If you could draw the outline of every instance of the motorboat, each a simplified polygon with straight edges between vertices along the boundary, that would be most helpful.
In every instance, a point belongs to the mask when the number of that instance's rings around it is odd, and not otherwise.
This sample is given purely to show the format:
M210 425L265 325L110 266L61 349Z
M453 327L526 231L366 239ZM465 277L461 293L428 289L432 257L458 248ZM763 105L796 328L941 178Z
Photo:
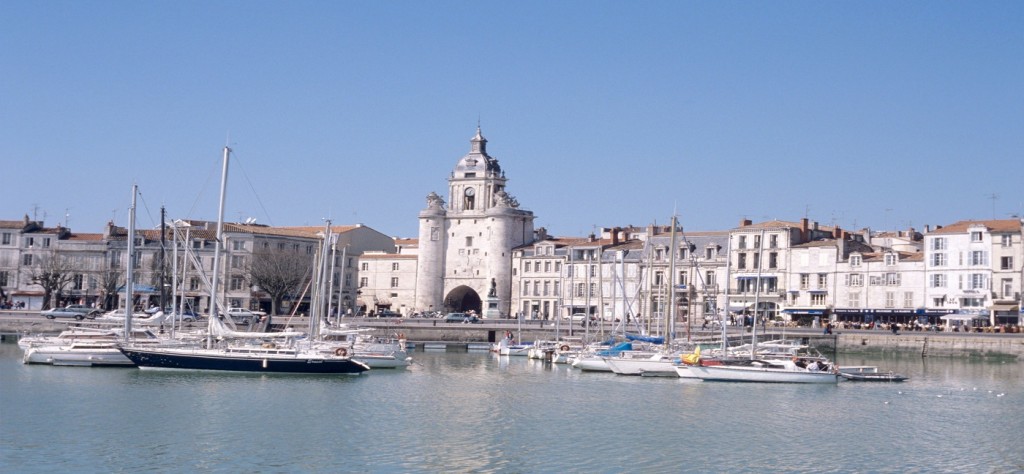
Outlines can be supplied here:
M502 356L520 356L525 357L529 355L529 351L533 347L533 343L514 343L507 338L504 338L494 345L493 351Z
M131 367L136 365L119 350L118 344L124 340L124 330L117 328L106 329L90 328L71 328L55 336L38 336L26 337L19 340L19 345L24 350L23 364L45 364L61 366L112 366ZM161 337L149 330L140 328L132 331L132 340L138 345L149 345L165 343L166 339Z
M611 372L612 370L604 360L604 357L614 356L624 351L633 351L633 342L626 341L610 346L610 342L602 343L599 346L593 347L589 350L579 354L573 362L572 366L583 371L604 372Z
M674 362L679 358L666 352L630 351L624 351L616 355L604 356L603 359L612 372L621 375L660 376L678 377Z
M347 355L358 361L362 362L373 369L391 369L408 367L412 362L407 350L407 341L402 333L393 338L375 336L365 333L373 329L363 328L350 328L344 325L336 326L321 325L319 336L313 345L323 352L331 352L342 356Z

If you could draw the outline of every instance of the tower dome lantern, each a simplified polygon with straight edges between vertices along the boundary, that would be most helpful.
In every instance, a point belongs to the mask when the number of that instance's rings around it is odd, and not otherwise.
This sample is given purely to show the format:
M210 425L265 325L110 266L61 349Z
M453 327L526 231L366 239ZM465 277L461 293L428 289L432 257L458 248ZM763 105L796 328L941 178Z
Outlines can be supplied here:
M491 175L501 176L501 168L497 159L488 155L486 149L487 140L483 136L480 128L478 125L475 136L470 140L471 146L470 152L459 160L454 171L454 178L482 178Z
M476 135L471 139L471 153L475 153L483 155L486 155L486 146L487 140L482 135L480 127L478 126L476 131Z

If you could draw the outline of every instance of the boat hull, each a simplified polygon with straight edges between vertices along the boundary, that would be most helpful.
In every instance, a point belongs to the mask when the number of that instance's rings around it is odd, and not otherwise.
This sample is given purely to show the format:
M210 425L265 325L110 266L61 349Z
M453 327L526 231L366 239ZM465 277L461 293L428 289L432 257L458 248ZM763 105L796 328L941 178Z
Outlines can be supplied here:
M907 377L899 374L891 373L851 373L841 372L840 375L847 380L855 381L878 382L902 382L908 379Z
M577 359L573 364L573 366L583 371L604 372L612 372L611 368L608 365L601 357L592 356L590 357L582 357Z
M661 357L656 355L648 358L635 358L605 357L604 360L611 371L619 375L652 376L659 376L676 377L678 376L672 359Z
M404 351L402 352L388 355L382 354L356 354L352 356L353 359L366 365L372 369L403 369L407 367L411 364L412 360Z
M688 370L694 375L704 381L748 382L767 383L797 383L830 384L839 383L839 374L829 372L809 372L761 367L719 365L715 366L689 366Z
M31 347L26 350L22 361L26 364L45 364L59 366L99 366L122 367L135 367L134 363L116 348L104 349L80 350L69 349L65 347L55 347L43 346L41 347Z
M263 355L233 355L218 351L192 350L171 350L120 348L123 354L142 369L173 369L263 373L322 374L358 374L370 369L366 364L347 358L291 357L286 357Z

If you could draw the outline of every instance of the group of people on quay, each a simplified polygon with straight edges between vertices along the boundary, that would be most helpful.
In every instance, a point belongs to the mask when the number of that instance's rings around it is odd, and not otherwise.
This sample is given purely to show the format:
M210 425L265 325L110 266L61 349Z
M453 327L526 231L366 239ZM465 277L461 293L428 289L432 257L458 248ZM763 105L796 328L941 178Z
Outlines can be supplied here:
M0 310L25 309L26 305L24 301L12 301L9 299L4 300L0 300Z
M826 323L824 327L824 334L831 334L834 329L879 330L887 330L897 335L900 331L927 332L959 332L990 333L1020 333L1020 327L1015 325L977 326L972 326L966 323L947 325L924 323L915 320L907 323L900 323L896 322L886 323L874 321L868 322L839 321Z

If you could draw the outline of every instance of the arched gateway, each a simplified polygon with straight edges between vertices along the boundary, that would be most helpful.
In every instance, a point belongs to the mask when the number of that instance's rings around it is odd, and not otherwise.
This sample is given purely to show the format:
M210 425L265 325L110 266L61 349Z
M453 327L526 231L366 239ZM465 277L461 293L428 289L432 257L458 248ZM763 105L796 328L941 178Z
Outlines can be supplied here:
M451 291L444 300L445 307L456 312L466 312L472 310L478 314L482 314L482 305L481 299L476 291L467 286L463 285L456 288Z

